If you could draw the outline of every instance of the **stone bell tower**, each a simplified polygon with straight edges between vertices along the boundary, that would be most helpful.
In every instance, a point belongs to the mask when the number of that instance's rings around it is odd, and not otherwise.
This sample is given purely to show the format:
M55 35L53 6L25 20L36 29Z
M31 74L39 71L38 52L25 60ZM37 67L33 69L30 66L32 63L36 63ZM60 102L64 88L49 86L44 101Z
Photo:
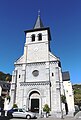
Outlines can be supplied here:
M26 37L26 41L24 50L25 62L29 63L34 62L42 62L49 61L49 52L48 54L49 50L49 42L51 37L50 36L50 31L49 27L44 27L41 20L40 15L38 15L38 17L33 29L31 30L26 30L25 33Z

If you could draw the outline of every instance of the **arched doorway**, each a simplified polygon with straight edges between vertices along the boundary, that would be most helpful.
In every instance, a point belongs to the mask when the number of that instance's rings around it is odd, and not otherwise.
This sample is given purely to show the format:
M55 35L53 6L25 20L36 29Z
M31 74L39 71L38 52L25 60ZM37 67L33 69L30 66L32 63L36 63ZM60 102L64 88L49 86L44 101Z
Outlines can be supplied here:
M40 95L38 91L32 91L29 95L29 109L33 112L39 113L39 108L40 110L39 106L40 108Z

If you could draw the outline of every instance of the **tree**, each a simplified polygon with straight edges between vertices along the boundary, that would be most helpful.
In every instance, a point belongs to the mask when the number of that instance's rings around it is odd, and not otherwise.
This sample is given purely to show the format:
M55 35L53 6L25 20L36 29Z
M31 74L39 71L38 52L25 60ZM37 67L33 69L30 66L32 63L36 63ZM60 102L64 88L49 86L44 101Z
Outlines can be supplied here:
M13 77L9 74L10 73L6 74L0 71L0 79L1 81L5 81L6 80L10 82L12 78Z
M81 85L79 84L75 84L74 86L73 84L74 96L74 102L76 106L77 104L80 108L81 104Z
M81 106L81 94L74 94L74 101L76 105Z
M6 81L10 81L9 82L11 81L11 77L10 76L6 76L5 80L6 78Z

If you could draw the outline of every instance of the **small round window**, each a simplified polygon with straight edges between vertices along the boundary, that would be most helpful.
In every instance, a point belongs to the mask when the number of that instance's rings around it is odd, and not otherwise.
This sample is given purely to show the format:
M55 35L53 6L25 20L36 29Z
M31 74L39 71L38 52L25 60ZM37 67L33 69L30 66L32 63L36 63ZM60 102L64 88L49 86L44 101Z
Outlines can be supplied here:
M39 75L39 71L37 70L35 70L31 73L36 77Z

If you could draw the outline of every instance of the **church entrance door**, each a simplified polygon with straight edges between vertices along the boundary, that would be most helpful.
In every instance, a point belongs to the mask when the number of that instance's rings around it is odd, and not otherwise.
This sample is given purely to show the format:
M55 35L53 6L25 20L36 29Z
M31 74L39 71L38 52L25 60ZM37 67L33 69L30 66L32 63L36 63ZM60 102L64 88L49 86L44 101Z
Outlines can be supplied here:
M39 113L39 99L31 99L31 111L34 112Z
M40 102L41 104L40 99L40 93L37 91L32 91L31 93L30 91L29 98L29 104L28 102L29 106L28 104L30 110L33 112L39 113L41 108L40 107Z

